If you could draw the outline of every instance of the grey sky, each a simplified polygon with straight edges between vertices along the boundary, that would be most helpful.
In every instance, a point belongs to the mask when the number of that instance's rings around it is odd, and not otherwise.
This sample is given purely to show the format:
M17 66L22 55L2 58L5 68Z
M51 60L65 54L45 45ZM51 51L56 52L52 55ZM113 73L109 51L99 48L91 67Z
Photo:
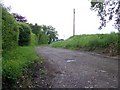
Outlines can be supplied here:
M39 25L43 25L43 24L47 25L51 25L56 28L56 31L58 31L59 37L60 38L65 38L65 39L73 35L72 31L73 29L73 8L77 9L76 10L76 35L82 34L86 34L103 33L109 33L112 31L118 31L113 28L111 23L113 23L114 22L109 23L106 28L105 28L102 30L98 30L99 24L99 19L96 14L96 13L90 10L90 0L2 0L3 3L7 6L11 6L11 12L17 13L22 15L26 17L29 23L38 23Z

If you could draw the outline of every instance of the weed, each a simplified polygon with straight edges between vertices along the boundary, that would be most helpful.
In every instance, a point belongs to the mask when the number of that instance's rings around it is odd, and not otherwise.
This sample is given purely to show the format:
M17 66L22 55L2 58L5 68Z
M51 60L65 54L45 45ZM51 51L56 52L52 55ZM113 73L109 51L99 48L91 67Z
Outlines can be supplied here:
M3 80L3 87L5 87L4 82L6 85L6 82L10 84L15 82L16 80L22 76L23 72L29 65L38 60L38 58L34 51L34 48L29 46L30 47L18 47L13 50L8 52L8 53L4 55L2 63L2 68L3 72L2 70Z

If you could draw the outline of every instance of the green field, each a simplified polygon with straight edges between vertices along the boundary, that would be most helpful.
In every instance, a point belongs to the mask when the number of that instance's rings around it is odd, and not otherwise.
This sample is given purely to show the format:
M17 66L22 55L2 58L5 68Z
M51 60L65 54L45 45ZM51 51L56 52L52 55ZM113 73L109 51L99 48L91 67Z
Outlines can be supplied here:
M49 46L56 47L72 49L80 49L82 48L92 51L99 48L99 49L103 49L111 47L112 49L112 46L116 53L117 51L117 50L120 46L120 44L118 44L118 38L119 34L117 33L112 32L111 34L92 34L84 35L86 34L82 35L79 35L73 36L68 39L64 41L56 42L53 43Z

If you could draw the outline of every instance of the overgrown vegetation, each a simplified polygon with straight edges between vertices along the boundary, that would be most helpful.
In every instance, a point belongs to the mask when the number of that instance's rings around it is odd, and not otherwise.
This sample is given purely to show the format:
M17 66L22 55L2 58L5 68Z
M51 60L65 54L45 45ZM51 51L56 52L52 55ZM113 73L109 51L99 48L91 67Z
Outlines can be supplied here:
M31 46L35 46L38 45L38 41L37 43L38 39L37 36L35 34L31 33L31 37L30 41L31 39L30 44Z
M5 51L12 49L16 47L18 43L17 44L18 38L18 33L19 33L16 21L13 16L9 13L7 11L5 8L2 8L2 43L3 55Z
M44 25L44 29L43 26L29 24L25 22L27 21L24 16L23 18L21 15L15 14L10 14L8 10L2 5L0 3L0 8L2 8L2 51L2 75L3 83L2 81L3 87L4 88L12 88L14 85L17 79L18 79L21 77L28 66L32 65L32 63L36 62L37 64L38 58L38 57L34 51L34 46L44 44L48 44L49 40L55 39L57 35L57 33L53 27L51 26L53 28L47 28L49 27ZM49 32L51 33L48 33ZM50 38L52 39L49 39Z
M39 41L37 41L39 45L44 44L49 44L53 42L58 40L57 34L58 36L57 31L55 31L55 28L50 25L48 26L44 25L40 25L36 24L35 25L31 24L29 24L31 27L33 33L37 36L38 40Z
M3 78L2 76L3 80L3 88L9 87L13 87L10 85L15 83L17 79L21 77L25 69L29 67L28 66L35 62L37 62L38 58L38 57L34 51L34 47L30 47L30 46L28 47L17 47L17 48L10 51L8 53L4 55L2 65L3 63L3 69L2 67L3 71Z
M20 46L29 45L30 45L31 37L31 29L29 25L25 23L19 22L19 40L18 41Z
M50 46L57 47L67 48L74 49L78 49L82 48L92 51L99 48L99 49L103 49L110 48L110 50L114 50L111 52L115 52L117 55L117 51L119 47L120 49L120 44L118 44L118 39L120 38L118 38L120 34L118 33L114 33L114 32L110 34L98 34L84 35L78 35L71 37L68 39L64 41L52 43Z

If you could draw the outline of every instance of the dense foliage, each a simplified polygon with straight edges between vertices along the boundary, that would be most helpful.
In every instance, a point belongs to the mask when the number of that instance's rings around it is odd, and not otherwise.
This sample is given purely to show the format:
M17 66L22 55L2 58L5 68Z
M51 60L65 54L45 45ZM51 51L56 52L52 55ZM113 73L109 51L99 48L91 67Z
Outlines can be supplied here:
M12 49L16 47L18 43L18 34L19 34L17 25L16 21L12 15L8 12L7 11L5 8L2 8L2 43L3 55L5 51Z
M50 36L47 35L47 32L51 29L46 29L41 26L36 24L34 25L26 23L24 22L28 21L22 16L18 14L14 13L15 14L10 14L7 9L0 4L0 5L2 9L2 51L2 62L3 70L2 68L3 84L2 82L4 89L7 85L7 87L13 87L10 85L14 84L17 79L21 77L25 69L35 61L39 59L38 58L34 51L34 46L40 44L48 44L48 39L49 41ZM53 38L56 37L57 34L55 33ZM52 30L52 32L55 32L55 30Z
M18 45L22 46L26 45L30 45L31 43L31 38L33 41L31 34L32 36L32 31L36 36L33 35L35 39L33 40L36 40L37 44L47 44L52 42L56 40L57 38L57 32L54 30L56 29L51 26L41 25L34 24L36 25L31 24L23 23L25 19L26 22L26 19L22 16L18 14L14 13L13 14L13 15L9 13L6 9L2 7L2 41L3 39L2 44L3 54L6 51L16 47ZM18 22L19 21L21 22Z
M28 24L19 22L19 40L18 41L20 46L29 45L30 45L31 39L31 29L29 25Z
M14 84L12 87L12 83L13 85L16 81L18 79L22 76L23 72L23 70L24 72L26 68L34 62L36 62L38 59L38 57L34 51L34 48L29 46L30 47L18 47L10 51L6 54L4 56L2 64L2 71L3 69L2 74L3 76L2 77L3 83L2 81L3 88L9 88L7 87L12 88L13 88Z
M38 40L38 44L48 44L48 36L43 32L42 31L39 35Z
M50 44L52 42L56 41L58 39L57 34L58 36L57 31L55 31L55 27L54 29L50 24L49 26L43 25L39 26L41 25L34 24L36 25L30 24L31 28L32 28L32 32L37 36L38 40L38 44Z
M31 46L35 46L38 45L38 41L37 43L38 39L37 36L35 34L31 33L31 39L30 44Z
M44 25L43 24L43 29L45 32L44 28L46 27L48 29L46 29L46 33L48 37L49 38L48 43L49 44L57 40L58 39L57 35L57 31L54 30L56 29L51 26L47 26L47 27Z

